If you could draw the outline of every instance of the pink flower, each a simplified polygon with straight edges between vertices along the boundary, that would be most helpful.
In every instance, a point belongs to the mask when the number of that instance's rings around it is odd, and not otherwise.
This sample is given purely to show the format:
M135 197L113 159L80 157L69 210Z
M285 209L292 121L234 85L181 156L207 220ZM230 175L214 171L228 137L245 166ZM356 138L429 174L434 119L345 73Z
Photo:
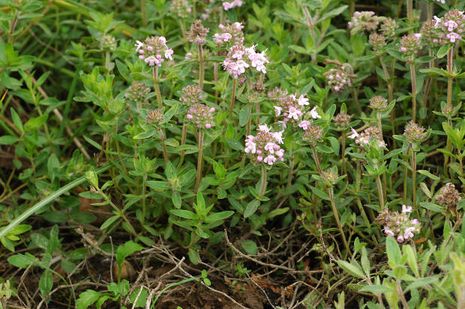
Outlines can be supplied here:
M269 127L265 124L259 126L256 136L250 135L246 137L245 144L245 153L247 153L255 163L264 163L270 165L272 165L279 160L279 161L283 161L284 157L284 151L279 144L283 144L282 136L282 132L271 132Z
M461 36L458 34L454 32L450 32L452 33L448 33L446 36L450 41L451 43L455 43L456 41L461 39Z
M310 104L309 103L308 97L307 99L304 95L300 95L297 101L299 102L297 103L301 106L305 106Z
M270 142L266 144L264 148L267 151L272 154L275 152L275 146L278 146L275 144L276 143ZM279 149L279 146L278 147Z
M303 120L299 125L299 127L303 129L303 130L307 130L309 128L310 124L310 122L306 120Z
M282 112L282 107L278 106L274 106L275 112L275 114L276 116L280 116Z
M172 49L166 49L164 55L166 59L173 60L172 56L174 52L173 51Z
M166 38L161 36L159 37L154 36L146 38L144 42L138 41L137 40L135 44L136 52L139 56L139 58L152 67L156 65L157 66L161 66L164 61L162 54L166 60L167 59L172 60L173 50L169 48L166 44Z
M266 133L270 132L270 128L265 124L261 124L260 126L259 124L259 128L258 130L262 132L266 132Z
M251 66L254 68L259 72L266 74L266 69L265 64L269 63L269 61L266 56L264 52L258 53L255 50L255 46L250 47L245 49L245 51L248 57L251 62Z
M272 135L274 139L275 139L278 144L283 144L283 136L282 138L283 131L278 131L280 132L273 132Z
M385 227L384 230L385 235L387 236L391 236L393 237L395 235L393 231L387 227Z
M269 165L273 165L276 161L276 157L270 154L271 155L269 155L264 159L264 163L267 163Z
M411 206L403 205L402 206L402 213L410 213L412 212L412 208Z
M312 107L314 108L310 111L310 115L312 119L320 119L321 117L318 112L317 113L316 107Z
M296 120L298 120L301 115L302 117L302 112L298 109L292 106L289 109L289 111L288 118Z
M214 36L214 40L216 44L222 44L226 42L228 42L232 39L232 35L229 33L216 33Z
M234 0L230 2L224 1L223 4L223 9L226 10L226 11L236 7L239 7L243 5L243 1L241 0Z
M245 61L241 60L235 60L230 58L226 58L223 62L223 66L226 71L234 78L236 79L241 75L245 73L246 68L250 67L249 66Z
M136 52L140 52L141 50L143 52L144 43L140 41L137 40L135 45L136 49Z
M355 129L351 128L351 135L350 135L347 137L351 139L355 139L360 136L359 135L359 134Z
M458 25L455 21L451 20L447 20L449 21L444 22L444 26L446 26L449 32L451 32L458 27Z

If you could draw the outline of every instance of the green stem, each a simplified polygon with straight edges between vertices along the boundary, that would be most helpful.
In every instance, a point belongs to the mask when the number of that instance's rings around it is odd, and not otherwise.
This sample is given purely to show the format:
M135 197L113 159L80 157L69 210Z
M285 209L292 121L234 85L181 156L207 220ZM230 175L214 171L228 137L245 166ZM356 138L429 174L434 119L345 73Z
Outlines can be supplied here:
M267 186L267 171L265 166L263 164L261 167L261 176L260 185L259 196L262 197L265 195Z
M230 113L232 113L234 109L235 101L236 97L237 79L233 79L232 89L230 105L229 107Z
M198 132L198 151L197 164L196 177L195 188L195 192L199 192L198 191L202 178L203 158L204 137L204 133L203 130L199 129Z
M394 98L394 89L391 77L388 69L384 61L382 56L380 56L379 59L380 63L382 67L384 76L385 76L387 88L388 88L388 101L391 102Z
M142 23L145 27L147 25L147 21L146 4L146 0L141 0L140 5L142 21Z
M411 165L412 171L412 206L416 211L416 170L417 166L416 161L416 152L412 149Z
M145 174L143 175L142 184L142 223L141 221L142 225L145 223L146 213L147 215L146 198L146 187L147 175Z
M342 237L344 245L346 249L348 255L352 255L350 253L350 247L343 230L336 204L334 196L334 192L332 187L329 187L328 192L329 197L334 217L336 221L337 225Z
M157 103L159 108L163 108L163 104L161 92L159 82L159 78L158 67L156 66L154 66L152 72L154 87L155 90Z
M184 146L186 142L187 136L187 125L188 124L184 123L182 128L181 137L181 146ZM180 155L180 161L179 165L181 165L184 159L185 155L185 151L183 150L181 150Z
M452 100L453 90L453 76L452 78L453 71L454 53L454 49L455 48L451 47L448 52L447 57L447 69L448 73L447 98L447 102L446 109L447 113L450 113L447 115L448 119L448 122L450 122L450 114L452 112L453 108ZM449 164L449 156L445 154L444 161L444 171L447 176L448 173L447 168ZM452 145L449 137L447 137L446 151L451 152L452 148Z
M413 5L413 0L407 0L407 6L406 4L407 10L407 15L408 23L410 27L413 26L414 22ZM410 32L412 31L411 29Z
M163 129L161 128L159 129L160 137L160 141L162 145L162 148L163 156L165 164L167 164L169 161L169 157L165 141L166 139L165 133Z
M204 79L205 69L204 54L202 45L198 45L199 67L199 85L201 89L203 89Z
M412 117L413 121L416 121L417 108L416 97L417 90L416 77L416 73L415 64L413 60L410 63L410 70L411 84L412 108Z
M452 104L453 84L453 79L452 75L453 73L454 49L455 48L451 47L448 52L447 57L447 69L449 77L448 78L447 97L447 104L448 108L452 109Z
M346 145L346 131L343 131L341 135L341 162L342 166L343 174L347 175L347 168L345 155ZM348 181L348 177L346 177L347 182Z
M376 182L378 194L380 206L381 211L384 210L385 206L385 203L383 191L383 186L382 184L380 175L377 175L376 178Z
M35 214L40 211L44 207L54 201L63 194L67 192L86 181L86 177L82 176L62 187L56 191L52 193L42 200L26 210L17 217L6 226L0 230L0 239L7 236L12 230L31 216ZM112 166L108 164L100 168L95 171L96 174L99 174L105 171Z
M322 170L320 161L317 153L315 147L312 147L312 156L315 162L317 169L318 173L321 175Z

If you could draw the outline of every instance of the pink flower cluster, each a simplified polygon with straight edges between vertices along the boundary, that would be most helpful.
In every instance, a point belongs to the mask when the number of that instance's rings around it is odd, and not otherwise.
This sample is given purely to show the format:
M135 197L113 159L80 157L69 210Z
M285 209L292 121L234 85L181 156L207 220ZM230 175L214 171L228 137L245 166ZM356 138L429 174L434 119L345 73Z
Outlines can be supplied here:
M215 108L206 106L208 105L197 103L190 107L187 113L186 117L189 122L193 123L196 127L200 129L205 129L203 128L209 129L214 126L214 116Z
M367 146L372 143L376 145L381 148L385 148L386 146L385 142L384 142L382 134L378 127L368 127L360 133L359 133L351 127L351 133L348 137L351 139L354 139L356 144L362 146Z
M244 74L247 68L252 67L256 69L259 72L266 74L266 65L269 61L266 56L264 52L258 53L255 50L255 46L247 48L241 45L233 45L229 51L227 56L223 62L223 66L226 71L235 79Z
M271 100L275 101L275 105L274 108L275 112L275 116L282 118L282 123L285 125L290 122L293 123L298 123L300 128L304 130L308 129L311 123L310 121L305 119L307 115L312 119L317 119L321 118L317 111L315 106L310 112L306 112L306 108L309 104L309 100L303 95L298 96L294 94L288 96L287 92L280 89L276 89L268 94Z
M245 152L250 155L253 162L267 164L271 166L280 161L284 161L284 149L282 149L280 145L283 144L283 140L282 136L283 132L272 132L270 128L265 124L259 126L256 136L250 135L246 137L245 144Z
M343 64L339 64L335 67L330 69L323 74L326 79L327 84L335 93L342 91L346 88L352 86L352 82L354 77L353 70L350 64L347 63Z
M140 59L152 67L156 65L156 66L160 67L166 58L167 59L172 60L173 50L168 47L166 43L167 43L166 38L162 36L154 36L146 38L145 42L136 41L135 47Z
M443 44L454 43L462 39L465 32L465 15L463 11L455 10L448 11L441 19L434 15L433 23L434 21L434 27L438 32L437 37L433 39L433 43L438 43Z
M415 57L418 52L421 48L421 42L422 34L420 33L415 33L413 34L409 34L402 37L400 43L400 48L399 50L409 58Z
M230 1L223 1L223 8L226 12L227 11L236 7L239 7L243 5L243 1L241 0L234 0Z
M220 32L215 34L213 38L215 42L217 45L221 45L228 42L232 42L232 44L237 45L242 45L244 39L244 35L242 30L244 26L240 23L239 22L235 22L231 24L220 24L219 27Z
M387 211L380 214L380 216L384 222L384 226L383 230L386 236L396 237L397 242L402 243L408 240L413 238L416 233L420 231L420 223L418 219L410 219L409 217L413 207L404 205L403 204L401 213L397 212L391 212Z

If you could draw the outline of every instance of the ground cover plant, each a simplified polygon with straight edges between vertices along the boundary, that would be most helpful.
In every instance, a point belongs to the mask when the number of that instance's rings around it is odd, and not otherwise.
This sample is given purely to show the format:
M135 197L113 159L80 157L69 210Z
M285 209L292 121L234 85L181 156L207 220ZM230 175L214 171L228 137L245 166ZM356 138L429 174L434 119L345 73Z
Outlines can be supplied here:
M463 220L465 177L465 122L463 115L465 8L463 1L404 0L394 1L316 0L144 0L138 1L0 0L0 308L465 308L465 227Z

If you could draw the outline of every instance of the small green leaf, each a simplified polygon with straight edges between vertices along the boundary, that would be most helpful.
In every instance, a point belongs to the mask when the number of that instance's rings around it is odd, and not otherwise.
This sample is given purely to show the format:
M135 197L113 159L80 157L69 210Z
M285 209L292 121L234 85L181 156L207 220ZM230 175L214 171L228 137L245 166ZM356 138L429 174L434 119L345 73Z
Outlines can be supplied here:
M414 250L411 245L404 245L403 248L404 255L407 257L407 262L410 268L415 275L416 277L420 277L417 260L415 251Z
M24 269L35 264L37 262L37 258L36 258L32 255L28 253L26 254L17 254L9 257L7 260L10 264L14 266L19 268Z
M426 202L422 202L421 201L420 206L431 211L438 213L443 213L444 211L444 207L440 205L434 204L436 203Z
M19 139L17 137L9 135L5 135L0 137L0 145L11 145L16 143Z
M241 247L245 250L247 254L252 255L256 255L257 253L258 248L256 242L255 242L251 240L243 240L241 243Z
M434 175L428 171L426 170L418 170L418 173L428 177L433 180L435 181L439 181L440 179L440 177Z
M365 279L366 277L362 269L357 265L355 265L346 261L340 260L336 260L337 264L345 271L353 276L361 279Z
M127 241L127 242L119 246L118 247L116 251L116 261L119 266L121 266L124 260L129 256L137 252L142 251L143 247L137 243L133 241Z
M247 205L243 215L244 215L244 218L248 218L254 214L257 210L260 205L260 201L258 200L254 200L250 202Z
M448 44L441 46L438 51L437 53L437 57L439 58L443 58L449 51L452 47L452 45Z
M44 297L48 296L48 295L52 289L53 285L53 277L52 273L50 269L46 269L42 274L40 277L39 282L39 287L42 297Z
M227 218L228 218L234 214L234 211L221 211L223 212L214 213L208 216L205 220L206 223L213 223L213 222L225 220Z
M97 302L101 295L101 293L93 290L86 290L86 291L80 294L78 299L76 301L76 309L86 309L90 306Z
M26 122L24 126L26 129L27 130L35 130L39 128L45 124L48 118L48 116L47 114L43 114L43 115L37 117L31 118Z
M193 248L189 248L188 253L189 260L195 265L199 264L201 260L200 256L197 250Z
M192 220L196 218L196 214L191 211L187 210L179 209L173 209L169 211L169 213L182 218Z
M395 268L395 266L401 265L401 257L402 257L400 248L396 240L392 237L387 237L386 240L386 250L388 258L388 263L391 268Z

